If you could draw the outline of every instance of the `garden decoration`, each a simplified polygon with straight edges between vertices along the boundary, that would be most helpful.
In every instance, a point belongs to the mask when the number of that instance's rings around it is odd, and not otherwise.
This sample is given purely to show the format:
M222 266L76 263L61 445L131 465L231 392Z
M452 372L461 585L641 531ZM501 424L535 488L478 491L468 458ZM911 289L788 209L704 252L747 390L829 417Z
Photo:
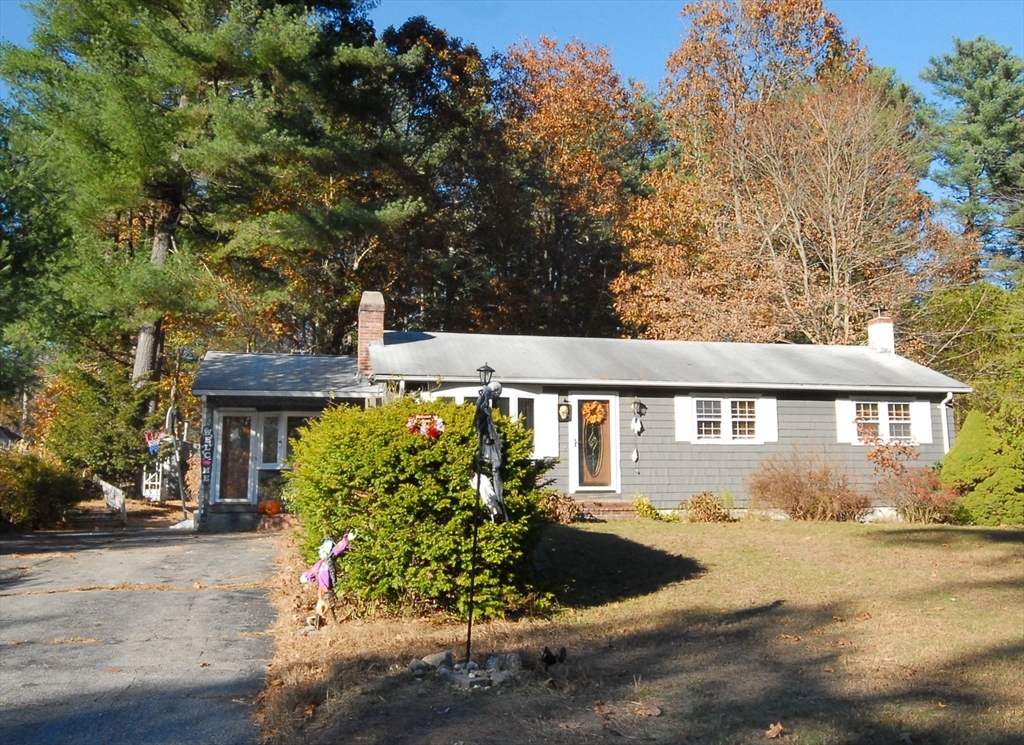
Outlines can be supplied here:
M500 508L504 515L502 483L500 473L502 455L501 450L501 443L493 421L492 408L500 396L503 387L495 380L484 385L477 400L474 423L478 436L478 455L476 469L479 474L483 462L487 462L490 466L493 495L492 499ZM470 478L475 489L478 485L476 478ZM479 491L486 504L483 493L483 486L481 483Z
M490 381L494 371L487 363L477 369L482 386L477 400L474 424L478 437L478 446L475 461L475 474L470 479L470 484L476 489L478 502L483 501L491 511L493 522L498 510L505 517L500 471L501 459L501 443L493 421L492 408L500 396L503 387L498 381ZM478 532L477 519L477 502L472 513L472 546L470 558L470 578L468 594L468 618L466 652L467 664L471 659L472 626ZM490 464L491 475L489 480L482 472L485 460ZM486 481L486 493L484 487Z
M405 424L406 429L412 433L427 437L431 439L435 439L445 432L445 425L443 419L437 415L429 414L422 414L418 415L413 415L408 418Z
M330 538L326 538L321 542L318 552L319 561L303 573L300 577L300 582L308 584L317 583L317 602L314 615L310 616L306 619L307 629L317 630L326 623L326 613L330 612L332 619L336 621L333 604L333 588L336 583L336 572L335 559L349 547L351 540L355 538L357 532L353 530L346 533L339 543Z
M499 500L491 480L485 475L475 475L470 478L470 483L471 487L477 490L481 500L490 512L492 523L496 522L497 517L500 515L507 520L507 515L505 514L503 502Z

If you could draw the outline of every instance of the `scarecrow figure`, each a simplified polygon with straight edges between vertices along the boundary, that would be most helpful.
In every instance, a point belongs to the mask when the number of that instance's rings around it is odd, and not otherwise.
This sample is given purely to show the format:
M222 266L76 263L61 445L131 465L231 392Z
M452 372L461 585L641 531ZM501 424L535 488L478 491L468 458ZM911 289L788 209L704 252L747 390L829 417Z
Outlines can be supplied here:
M311 567L300 576L300 582L310 584L317 583L317 601L315 614L307 618L307 627L318 629L326 623L326 613L330 612L332 619L337 620L333 609L333 588L337 579L335 559L349 547L350 540L356 536L354 530L345 534L339 543L330 538L326 538L322 541L318 550L319 561Z
M493 403L500 397L502 386L498 381L491 381L482 388L477 402L474 423L478 436L479 449L478 470L482 460L490 463L491 477L489 484L485 475L481 488L481 496L492 514L492 521L499 512L504 516L503 491L500 470L502 454L500 440L493 421L492 410ZM472 487L477 487L477 476L471 478Z

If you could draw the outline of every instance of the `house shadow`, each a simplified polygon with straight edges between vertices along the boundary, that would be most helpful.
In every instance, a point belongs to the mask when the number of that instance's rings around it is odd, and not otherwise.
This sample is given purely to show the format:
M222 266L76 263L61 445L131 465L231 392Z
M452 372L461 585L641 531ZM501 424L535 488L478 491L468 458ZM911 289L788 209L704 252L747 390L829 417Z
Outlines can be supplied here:
M544 580L554 589L561 604L566 607L585 608L652 594L669 585L698 577L706 570L699 562L691 558L658 550L613 534L583 530L569 526L551 525L545 530L537 555L537 567Z

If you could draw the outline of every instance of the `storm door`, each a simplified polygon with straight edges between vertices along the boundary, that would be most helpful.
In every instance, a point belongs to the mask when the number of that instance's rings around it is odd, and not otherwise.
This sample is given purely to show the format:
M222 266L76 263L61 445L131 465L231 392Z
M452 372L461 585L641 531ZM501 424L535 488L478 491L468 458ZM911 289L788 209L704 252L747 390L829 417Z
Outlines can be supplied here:
M572 429L575 435L573 445L570 449L571 490L618 491L618 431L617 398L613 396L581 396L573 396L575 425Z
M252 424L253 416L249 414L226 414L221 417L219 452L219 473L217 501L249 500L250 467L252 452Z

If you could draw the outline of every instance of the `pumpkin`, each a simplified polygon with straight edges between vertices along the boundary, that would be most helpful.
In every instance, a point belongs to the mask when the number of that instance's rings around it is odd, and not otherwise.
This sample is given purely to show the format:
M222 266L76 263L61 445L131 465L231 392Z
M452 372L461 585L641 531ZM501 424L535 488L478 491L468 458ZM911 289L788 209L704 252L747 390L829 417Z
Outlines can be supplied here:
M282 509L281 503L279 500L271 499L262 501L257 506L257 511L259 514L274 515L281 513Z

